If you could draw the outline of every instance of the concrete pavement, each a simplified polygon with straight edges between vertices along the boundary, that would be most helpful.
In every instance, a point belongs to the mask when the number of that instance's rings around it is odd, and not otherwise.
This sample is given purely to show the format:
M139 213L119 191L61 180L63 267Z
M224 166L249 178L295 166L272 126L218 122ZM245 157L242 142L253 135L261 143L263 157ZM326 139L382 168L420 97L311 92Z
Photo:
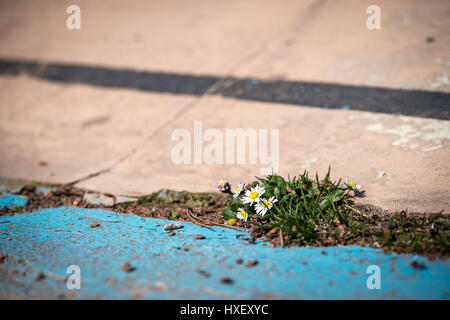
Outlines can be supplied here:
M305 169L323 174L330 164L334 178L347 177L363 185L367 197L360 200L389 210L440 211L450 212L449 191L450 123L444 115L450 105L444 103L433 119L353 110L352 105L344 105L339 109L314 108L300 103L282 104L197 94L137 91L132 88L114 88L45 80L26 75L4 75L0 76L0 150L0 176L61 183L80 181L76 186L123 195L141 195L163 188L196 191L213 191L218 179L225 178L234 183L258 176L261 164L195 165L175 165L171 159L171 152L176 143L170 139L176 129L187 129L193 137L194 121L202 120L204 129L216 129L223 134L228 129L279 129L280 173L292 176ZM131 4L112 0L107 8L99 1L80 1L82 30L68 30L65 25L66 3L50 1L31 3L23 1L2 1L0 5L1 59L20 59L51 63L77 64L96 67L217 77L214 89L226 90L228 77L249 78L256 87L263 81L298 81L408 90L422 90L438 94L450 92L448 77L450 66L449 5L444 1L380 1L382 30L371 31L366 28L366 9L371 1L286 1L281 5L275 1L188 2L174 1L135 1Z

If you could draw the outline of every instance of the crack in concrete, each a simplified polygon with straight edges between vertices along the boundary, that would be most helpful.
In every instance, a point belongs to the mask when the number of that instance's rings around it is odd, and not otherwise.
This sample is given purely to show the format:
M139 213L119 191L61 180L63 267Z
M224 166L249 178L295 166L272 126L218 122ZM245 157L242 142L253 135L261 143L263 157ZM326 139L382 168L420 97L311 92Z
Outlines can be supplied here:
M171 117L170 117L158 127L152 131L152 133L141 141L137 146L135 146L123 156L105 168L70 182L66 185L74 185L109 172L113 169L118 166L129 158L139 150L139 146L144 142L153 140L157 135L159 131L184 114L203 100L205 96L209 96L220 89L228 80L232 78L235 73L249 63L254 60L276 42L283 38L283 35L289 34L293 30L298 29L310 21L320 7L325 4L327 0L316 0L309 5L306 9L301 11L294 20L289 23L288 26L283 28L257 46L253 49L233 66L220 78L212 85L205 92L188 103Z

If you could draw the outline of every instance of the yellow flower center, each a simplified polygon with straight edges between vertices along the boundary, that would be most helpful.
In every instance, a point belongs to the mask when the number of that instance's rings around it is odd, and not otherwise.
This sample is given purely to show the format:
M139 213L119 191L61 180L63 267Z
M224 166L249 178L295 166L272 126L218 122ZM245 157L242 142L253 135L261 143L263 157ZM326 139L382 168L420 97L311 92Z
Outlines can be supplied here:
M258 192L254 191L252 192L251 192L249 196L251 200L252 199L253 200L257 198L259 194Z
M245 218L247 214L246 213L244 209L242 212L241 210L241 216Z
M356 184L352 182L348 182L348 186L349 185L352 187L356 187Z
M222 186L223 186L223 182L220 182L219 185Z
M229 225L231 226L236 225L237 222L236 219L229 219Z
M235 189L237 190L235 191L240 192L240 189L238 188Z
M267 200L264 200L262 204L262 205L264 208L268 208L270 204L271 203Z

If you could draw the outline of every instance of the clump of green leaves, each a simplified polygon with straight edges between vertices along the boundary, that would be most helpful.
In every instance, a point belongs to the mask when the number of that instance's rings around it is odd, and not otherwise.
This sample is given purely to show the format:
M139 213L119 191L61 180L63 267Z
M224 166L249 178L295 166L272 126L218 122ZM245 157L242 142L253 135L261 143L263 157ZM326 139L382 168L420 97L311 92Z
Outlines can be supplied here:
M236 216L239 208L244 208L252 220L259 228L268 230L277 228L290 238L300 243L306 242L318 236L317 227L321 225L336 224L349 224L353 193L351 189L337 182L330 180L330 169L323 179L319 180L317 173L315 179L311 179L306 171L298 177L285 179L278 175L270 175L264 178L259 178L250 186L245 189L249 190L258 185L264 189L263 199L275 198L272 208L266 211L264 215L258 215L252 206L244 203L243 198L237 197L233 200L228 208L224 209L222 213L223 217L229 219Z
M304 243L318 236L318 227L333 224L350 224L351 211L350 207L352 198L351 189L340 186L340 181L336 182L330 180L330 171L328 171L324 179L319 181L317 174L314 180L309 178L307 172L305 172L297 178L289 179L286 182L281 176L270 176L265 179L259 179L267 187L269 192L280 198L277 204L264 220L259 224L261 228L270 229L277 228L289 237L299 243Z
M249 215L245 222L252 225L252 234L256 237L266 237L277 245L281 244L308 245L318 246L351 244L372 246L390 251L425 254L431 256L448 256L450 251L450 217L440 213L436 214L413 214L405 212L393 213L387 213L378 208L367 206L356 206L353 201L354 197L362 194L359 189L351 185L344 179L343 185L340 181L331 181L329 169L324 178L320 181L317 174L311 179L306 171L297 177L285 179L281 176L272 174L264 178L259 178L254 182L235 194L234 198L222 212L222 216L226 219L237 218L244 220L238 215L242 209ZM252 203L246 203L250 193L257 188L264 191L260 196L260 203L265 199L273 199L271 207L266 210L258 212L258 204Z

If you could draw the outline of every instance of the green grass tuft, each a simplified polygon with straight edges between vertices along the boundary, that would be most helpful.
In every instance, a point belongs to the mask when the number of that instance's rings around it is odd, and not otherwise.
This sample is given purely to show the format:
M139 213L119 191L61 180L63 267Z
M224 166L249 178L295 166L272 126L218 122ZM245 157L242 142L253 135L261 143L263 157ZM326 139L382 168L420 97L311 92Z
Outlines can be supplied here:
M267 237L275 245L285 244L321 246L351 244L370 246L392 251L410 253L419 253L434 256L448 256L450 251L449 242L450 236L449 217L441 214L411 214L406 212L388 213L365 206L355 206L353 199L362 193L347 186L340 181L331 181L329 169L324 178L320 181L317 174L312 180L306 171L298 177L285 179L277 175L270 175L264 178L259 178L245 189L247 190L257 184L265 188L264 198L275 196L278 200L270 210L263 216L257 214L251 206L242 202L242 197L234 199L229 206L222 211L223 217L227 219L235 217L239 208L243 208L248 212L250 217L247 223L253 225L252 230L255 237Z

